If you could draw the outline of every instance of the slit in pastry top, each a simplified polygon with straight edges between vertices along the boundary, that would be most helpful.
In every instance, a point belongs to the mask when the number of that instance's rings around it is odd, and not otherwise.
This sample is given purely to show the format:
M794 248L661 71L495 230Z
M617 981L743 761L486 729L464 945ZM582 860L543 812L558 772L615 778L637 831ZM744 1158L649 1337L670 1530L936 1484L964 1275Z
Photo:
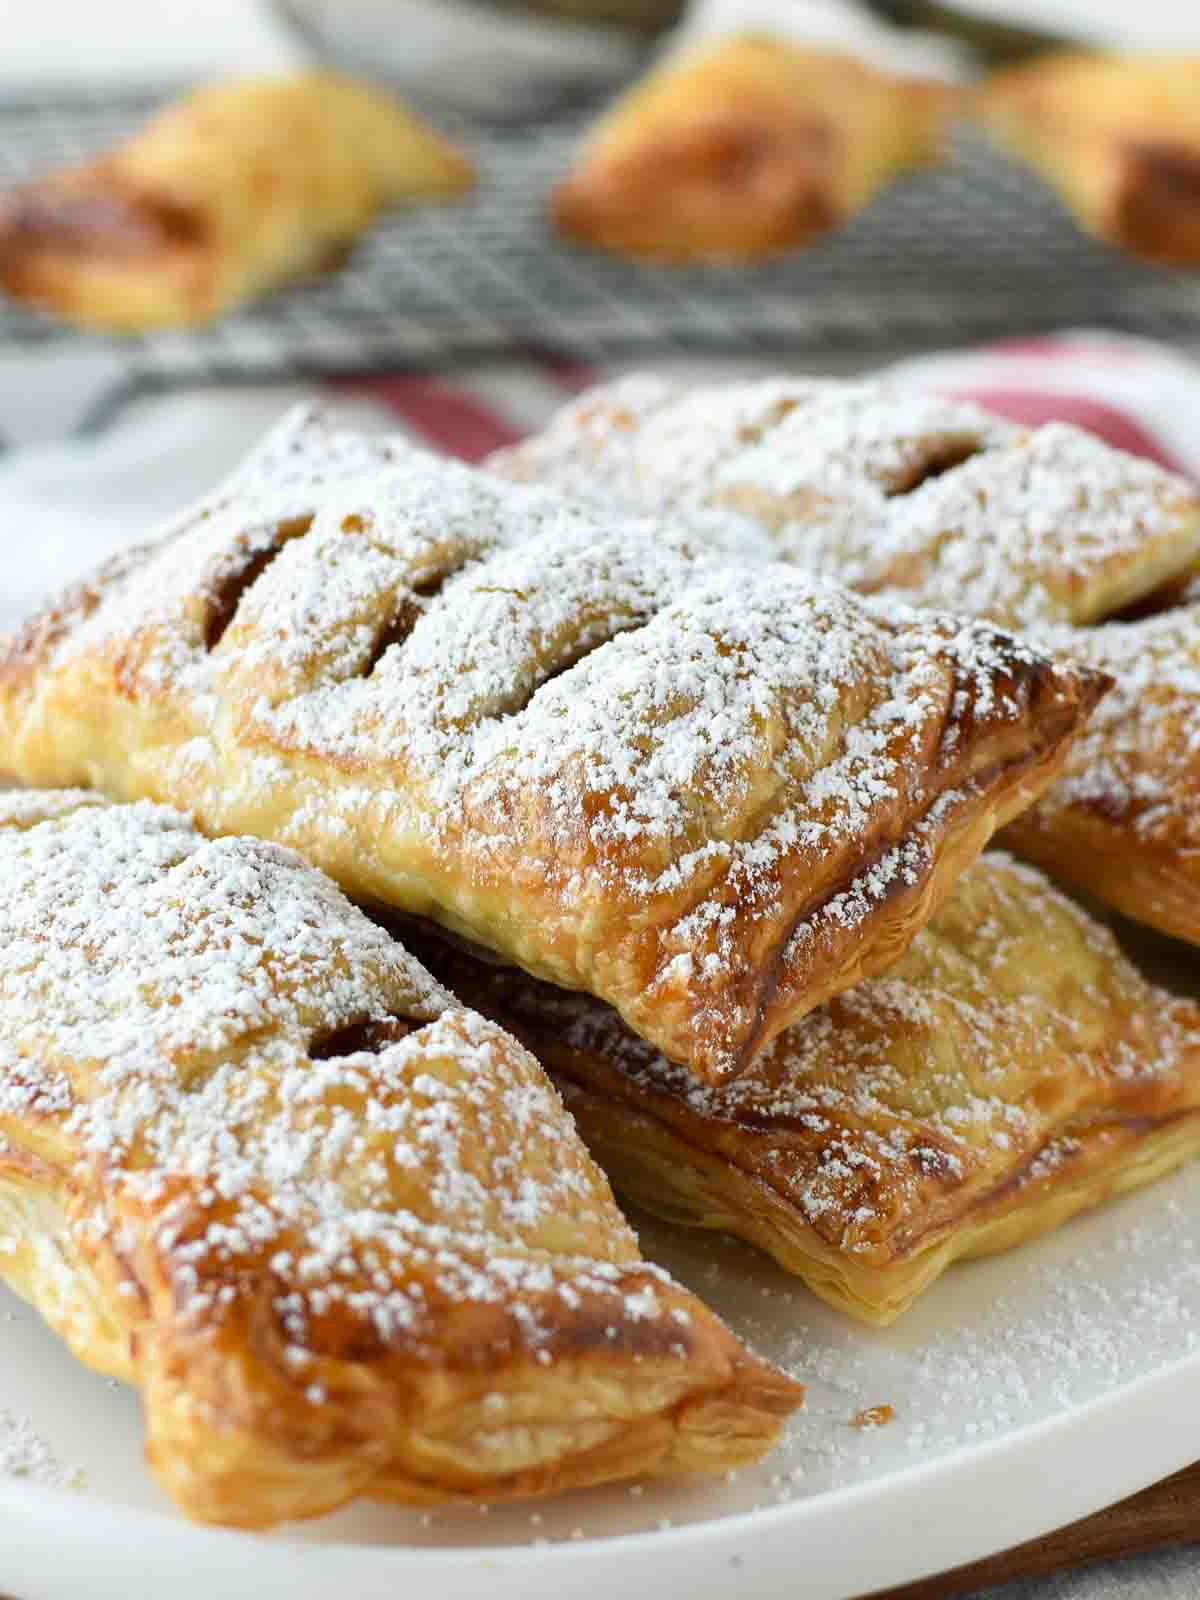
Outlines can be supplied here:
M772 554L867 593L888 593L916 605L954 609L1013 628L1059 623L1089 624L1126 608L1190 569L1200 554L1200 502L1187 480L1064 423L1023 430L971 404L905 387L888 379L781 378L692 387L646 373L599 386L566 405L542 433L494 457L492 467L516 479L557 484L581 500L671 516L744 559Z
M1014 823L1007 837L1015 849L1139 921L1200 944L1200 610L1193 582L1200 536L1200 498L1185 479L1062 424L1022 433L976 409L886 383L791 380L689 389L652 377L633 377L582 395L540 434L494 463L511 476L559 483L577 498L661 508L745 558L761 556L763 543L802 565L832 571L854 586L1017 624L1038 647L1107 672L1118 685L1070 752L1063 781ZM973 441L961 462L919 482L926 465Z
M299 848L359 899L430 917L559 985L597 993L669 1056L714 1082L738 1073L786 1023L898 955L992 832L1048 784L1106 680L1051 661L995 628L868 599L780 564L734 563L699 536L653 520L607 518L546 489L521 486L395 445L346 439L301 416L266 443L260 461L195 509L96 602L35 617L0 657L0 749L18 777L187 804L208 833L253 832ZM281 526L300 528L243 589L227 621L231 574Z

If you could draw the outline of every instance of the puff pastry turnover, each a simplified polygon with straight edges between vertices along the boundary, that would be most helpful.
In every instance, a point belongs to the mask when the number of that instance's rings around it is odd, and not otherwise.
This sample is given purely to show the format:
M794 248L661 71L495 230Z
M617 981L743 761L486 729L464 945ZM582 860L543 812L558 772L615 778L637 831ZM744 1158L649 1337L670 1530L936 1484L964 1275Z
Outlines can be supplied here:
M1108 242L1152 259L1184 265L1200 264L1200 55L1130 57L1072 54L1051 57L995 76L979 90L974 109L999 142L1038 171L1056 190L1084 227Z
M327 265L345 251L384 206L459 194L473 181L468 161L389 96L328 73L284 79L234 81L203 89L158 115L123 146L82 166L47 177L0 200L0 284L15 297L33 301L87 327L131 331L207 320L274 286Z
M598 386L564 408L544 432L493 458L492 467L514 479L553 482L579 498L673 515L728 549L786 559L867 592L888 592L918 605L955 608L1014 627L1047 622L1091 623L1135 603L1191 568L1200 550L1200 499L1186 480L1063 423L1025 432L973 406L880 380L785 378L692 387L645 373Z
M866 590L949 607L1028 629L1040 647L1106 670L1119 684L1068 757L1067 777L1006 836L1012 846L1139 921L1200 943L1200 763L1200 606L1196 599L1155 616L1155 607L1184 595L1200 541L1200 499L1187 481L1065 425L1049 425L1025 434L968 406L871 382L784 380L691 390L647 375L600 387L566 408L545 432L495 459L495 467L513 478L552 480L580 499L616 501L640 509L662 508L721 547L759 559L771 552Z
M1200 1007L1153 987L1121 954L1113 937L1036 872L998 853L986 855L964 874L941 910L889 972L849 990L781 1035L745 1076L721 1089L699 1086L625 1029L610 1009L418 938L418 946L460 994L521 1037L551 1069L590 1147L620 1191L668 1220L734 1233L763 1248L833 1305L874 1324L892 1321L955 1260L1010 1248L1116 1193L1152 1181L1200 1148Z
M797 246L851 218L898 171L935 160L949 92L939 85L891 78L847 56L800 48L778 39L748 33L667 61L617 103L592 132L573 169L553 197L553 219L561 231L585 243L635 255L684 262L710 258L755 258Z
M294 845L356 897L433 918L550 981L599 994L666 1053L714 1082L735 1074L789 1021L898 955L992 832L1049 784L1106 680L1050 661L995 629L863 599L777 564L733 564L658 523L600 519L560 498L384 443L331 439L302 417L268 442L261 462L172 535L48 609L0 652L0 762L31 783L92 785L120 799L155 798L185 804L208 833L253 833Z
M319 1513L361 1494L410 1502L532 1494L625 1476L713 1470L761 1455L803 1395L800 1386L752 1356L697 1299L640 1258L635 1240L543 1071L511 1037L454 1002L413 959L293 853L255 839L204 840L178 812L148 804L112 808L86 794L0 795L0 1270L90 1366L138 1384L145 1403L148 1459L163 1484L193 1517L252 1526Z

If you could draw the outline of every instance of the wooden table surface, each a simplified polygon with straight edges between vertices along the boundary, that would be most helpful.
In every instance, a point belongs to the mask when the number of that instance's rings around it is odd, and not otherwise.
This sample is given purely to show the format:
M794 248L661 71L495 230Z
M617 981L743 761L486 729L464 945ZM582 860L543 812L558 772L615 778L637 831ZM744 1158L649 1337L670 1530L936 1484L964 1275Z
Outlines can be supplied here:
M1094 1561L1136 1554L1161 1546L1200 1541L1200 1462L1127 1499L1044 1537L929 1579L883 1592L871 1600L944 1600L1019 1578L1034 1577Z

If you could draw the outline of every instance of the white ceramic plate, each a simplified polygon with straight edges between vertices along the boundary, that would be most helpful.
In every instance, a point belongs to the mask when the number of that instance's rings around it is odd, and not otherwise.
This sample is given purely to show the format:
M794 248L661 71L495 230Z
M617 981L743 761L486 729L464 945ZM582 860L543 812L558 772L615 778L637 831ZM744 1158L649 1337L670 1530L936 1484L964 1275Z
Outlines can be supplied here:
M176 1517L141 1465L138 1403L131 1393L78 1367L28 1309L11 1297L0 1300L0 1409L31 1423L65 1469L80 1469L84 1485L74 1490L0 1478L0 1591L27 1600L125 1600L148 1592L185 1600L253 1594L257 1600L397 1600L540 1600L544 1597L674 1595L704 1600L737 1592L751 1600L832 1600L915 1578L1032 1537L1134 1491L1200 1455L1200 1164L1177 1175L1014 1254L953 1269L895 1329L879 1332L852 1327L751 1250L717 1238L642 1226L645 1249L703 1294L761 1349L809 1382L809 1398L782 1446L766 1463L727 1482L593 1491L534 1507L418 1514L370 1505L267 1538L193 1528ZM894 1421L864 1432L850 1422L861 1407L892 1405Z

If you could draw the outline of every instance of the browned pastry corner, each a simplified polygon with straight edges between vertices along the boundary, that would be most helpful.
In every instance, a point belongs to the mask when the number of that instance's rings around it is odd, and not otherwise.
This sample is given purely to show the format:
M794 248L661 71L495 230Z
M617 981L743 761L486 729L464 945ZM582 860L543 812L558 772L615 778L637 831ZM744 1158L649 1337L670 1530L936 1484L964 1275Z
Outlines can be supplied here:
M288 79L232 81L204 89L159 114L127 143L83 166L50 175L0 199L0 283L12 296L38 304L86 327L130 331L206 321L265 291L336 261L386 206L460 194L472 184L472 170L464 157L419 122L396 99L346 78L317 72Z
M1029 164L1053 186L1084 228L1110 243L1154 260L1186 266L1200 264L1200 55L1130 57L1064 53L1001 73L986 82L974 100L975 111L1000 144Z
M1052 661L995 628L863 598L779 564L739 564L667 526L595 515L551 491L512 484L394 443L333 434L304 413L281 426L248 469L158 542L76 590L0 648L0 765L29 783L91 785L119 799L152 798L187 806L207 833L252 833L294 846L359 899L430 917L553 983L598 994L670 1057L714 1083L738 1074L788 1022L897 958L991 835L1047 787L1108 680Z
M646 1262L559 1099L531 1055L493 1024L462 1008L397 944L292 852L252 839L205 840L179 812L148 804L112 808L92 795L61 791L0 795L0 1274L42 1312L82 1361L142 1389L150 1466L185 1511L197 1518L254 1527L328 1511L359 1495L416 1503L533 1495L630 1476L719 1471L759 1457L774 1441L803 1388L750 1354L694 1296Z
M1086 889L1128 917L1200 946L1200 600L1193 599L1154 615L1088 629L1053 629L1039 635L1045 646L1108 671L1117 684L1068 756L1063 777L1030 812L1013 822L1005 837L1011 846L1066 881Z
M722 1088L701 1087L626 1030L612 1011L588 997L560 992L414 932L415 948L460 996L517 1034L551 1070L591 1150L622 1193L668 1221L733 1233L762 1248L831 1304L869 1323L890 1323L954 1261L1007 1249L1114 1195L1152 1181L1200 1150L1200 1007L1153 987L1120 952L1113 937L1031 868L989 853L965 873L940 911L887 973L853 988L783 1033L745 1076Z
M935 160L951 92L939 85L892 78L846 56L803 48L769 37L747 33L669 60L615 104L590 135L572 171L553 196L552 217L560 231L585 244L667 261L750 259L799 246L851 218L898 171Z

